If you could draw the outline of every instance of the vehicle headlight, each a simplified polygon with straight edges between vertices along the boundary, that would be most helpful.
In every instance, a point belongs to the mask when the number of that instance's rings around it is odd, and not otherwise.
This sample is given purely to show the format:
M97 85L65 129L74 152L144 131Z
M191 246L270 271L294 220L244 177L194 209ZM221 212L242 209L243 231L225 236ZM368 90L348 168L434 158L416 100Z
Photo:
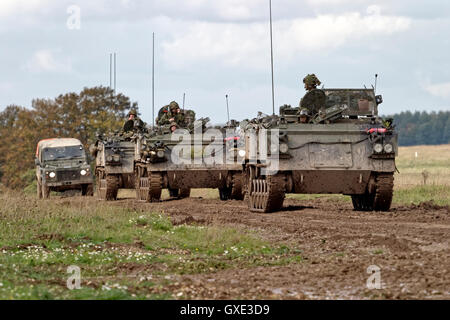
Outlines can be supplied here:
M289 146L287 144L283 143L281 144L280 145L280 152L283 153L288 153L289 149Z
M384 151L387 153L391 153L393 152L393 148L392 144L386 144L384 147Z
M160 150L157 152L157 156L160 158L164 158L165 154L166 153L162 150Z
M83 177L84 176L87 174L87 171L83 169L83 171L82 169L80 173Z
M120 155L114 155L113 158L114 162L120 162Z
M113 157L112 156L108 156L107 159L108 162L112 162L113 161Z
M373 150L377 153L381 153L383 150L383 146L380 144L375 144Z
M279 149L277 144L271 144L270 148L270 152L273 154L277 153Z
M49 175L49 177L53 179L54 178L56 177L56 173L54 172L50 172Z
M241 149L241 150L238 151L239 156L241 157L245 157L246 153L246 151Z

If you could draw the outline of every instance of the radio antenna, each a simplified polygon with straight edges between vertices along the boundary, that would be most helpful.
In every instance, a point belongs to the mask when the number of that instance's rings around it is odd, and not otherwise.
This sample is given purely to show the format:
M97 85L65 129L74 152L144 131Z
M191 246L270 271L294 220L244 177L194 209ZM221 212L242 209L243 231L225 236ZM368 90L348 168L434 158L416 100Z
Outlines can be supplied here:
M186 93L184 93L183 96L183 112L185 109L185 103Z
M378 74L375 74L375 84L374 91L376 95L377 88L377 84Z
M152 116L153 126L155 126L155 34L153 31L152 38Z
M275 115L275 106L274 87L274 67L273 48L273 36L272 17L272 0L269 0L270 16L270 35L271 55L271 68L272 88L272 103L273 115Z
M112 63L113 63L112 53L110 53L110 77L109 88L112 89L112 65L113 67Z
M226 125L230 126L230 118L229 105L229 101L228 99L229 97L227 93L226 98L227 112L228 120L228 124Z
M114 92L116 95L116 90L117 76L116 67L117 63L116 65L116 59L117 55L118 54L114 53Z

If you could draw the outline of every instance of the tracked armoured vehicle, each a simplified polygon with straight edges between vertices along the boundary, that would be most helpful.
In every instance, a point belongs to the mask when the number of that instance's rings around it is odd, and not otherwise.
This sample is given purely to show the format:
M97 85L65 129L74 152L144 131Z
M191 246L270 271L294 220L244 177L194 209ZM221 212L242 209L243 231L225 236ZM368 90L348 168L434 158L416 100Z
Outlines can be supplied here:
M118 189L135 189L134 174L134 164L136 152L136 142L135 144L136 134L133 132L126 133L120 132L115 133L107 135L99 135L95 144L90 147L91 154L95 157L96 161L95 171L96 181L97 197L102 200L109 200L107 201L117 200Z
M288 106L280 107L280 116L261 117L249 122L244 122L240 125L244 128L247 154L245 168L248 206L251 211L260 212L273 212L282 208L285 195L289 193L304 194L342 194L351 196L354 209L360 211L386 211L390 209L393 194L395 159L398 151L397 142L397 134L391 120L385 121L378 116L378 106L382 101L382 96L375 96L374 89L324 89L313 94L323 94L324 98L321 104L309 103L309 93L303 98L299 109ZM300 120L300 110L308 108L311 117L304 124Z
M240 137L231 130L206 128L205 126L209 119L203 119L192 124L188 124L186 128L179 128L173 133L170 126L161 126L146 134L142 134L136 141L136 149L138 153L135 168L135 175L137 199L141 201L152 202L160 201L162 190L167 188L171 197L185 198L190 196L191 188L219 188L221 200L235 199L242 200L244 195L242 191L243 145L240 150L238 144Z

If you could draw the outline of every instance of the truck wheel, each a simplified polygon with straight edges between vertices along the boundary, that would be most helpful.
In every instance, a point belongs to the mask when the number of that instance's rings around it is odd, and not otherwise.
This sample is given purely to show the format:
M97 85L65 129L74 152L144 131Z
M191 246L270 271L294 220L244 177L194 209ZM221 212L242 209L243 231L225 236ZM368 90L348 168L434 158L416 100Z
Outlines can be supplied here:
M42 184L42 198L44 199L48 199L50 196L50 188L48 187L44 184Z
M42 199L42 187L40 182L38 180L37 183L37 195L38 199Z
M87 185L82 185L82 196L93 196L93 184L85 184Z

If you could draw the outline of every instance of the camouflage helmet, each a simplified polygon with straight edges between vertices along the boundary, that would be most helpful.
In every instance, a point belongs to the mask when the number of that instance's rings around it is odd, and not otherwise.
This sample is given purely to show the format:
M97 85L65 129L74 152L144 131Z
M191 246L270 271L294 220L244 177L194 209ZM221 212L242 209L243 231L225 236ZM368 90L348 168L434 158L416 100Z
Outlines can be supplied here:
M175 109L179 109L179 106L177 102L173 101L169 104L169 109L171 110Z
M132 115L137 116L137 112L136 109L131 109L128 114L128 116Z
M320 81L315 74L309 74L303 79L303 83L309 86L311 86L315 87L321 85L321 83Z

